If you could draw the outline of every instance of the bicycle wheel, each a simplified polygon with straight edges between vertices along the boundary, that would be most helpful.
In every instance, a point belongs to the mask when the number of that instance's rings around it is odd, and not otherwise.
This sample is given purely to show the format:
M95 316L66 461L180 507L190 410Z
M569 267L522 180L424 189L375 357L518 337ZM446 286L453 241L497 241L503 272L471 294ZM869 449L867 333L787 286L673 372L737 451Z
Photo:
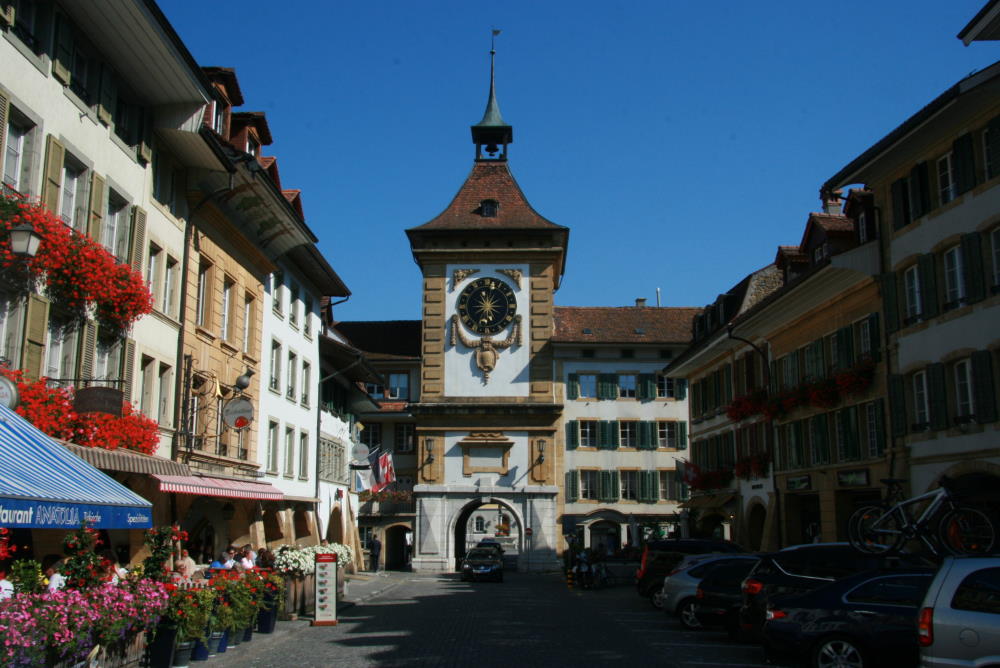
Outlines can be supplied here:
M989 517L983 512L971 507L961 506L948 511L941 519L938 525L938 538L945 549L952 554L957 555L980 554L989 553L996 540L995 530Z
M876 506L871 506L860 509L852 516L854 533L849 539L854 548L864 553L876 555L889 553L898 549L903 540L902 524L898 513Z
M879 517L884 512L885 508L879 505L867 505L859 508L851 515L847 523L847 533L849 542L856 548L863 551L859 545L863 544L862 533L861 527L871 522L873 517Z

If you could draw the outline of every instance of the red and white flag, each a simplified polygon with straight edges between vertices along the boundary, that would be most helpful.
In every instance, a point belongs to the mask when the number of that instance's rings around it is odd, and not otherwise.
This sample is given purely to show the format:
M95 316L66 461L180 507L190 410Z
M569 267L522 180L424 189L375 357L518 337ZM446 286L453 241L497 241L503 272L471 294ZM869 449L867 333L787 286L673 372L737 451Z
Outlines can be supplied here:
M377 480L371 488L373 492L377 492L383 489L396 480L391 453L384 453L378 457L378 475L374 476Z

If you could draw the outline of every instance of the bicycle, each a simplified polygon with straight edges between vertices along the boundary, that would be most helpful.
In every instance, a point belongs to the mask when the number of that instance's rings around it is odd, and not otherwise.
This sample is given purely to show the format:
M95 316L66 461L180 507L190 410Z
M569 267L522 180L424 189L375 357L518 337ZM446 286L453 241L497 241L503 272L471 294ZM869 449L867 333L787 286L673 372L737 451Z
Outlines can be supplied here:
M954 497L953 487L954 481L943 476L937 489L906 499L902 497L901 479L889 479L881 481L889 487L885 502L861 508L849 519L849 539L854 549L871 554L885 554L897 551L909 541L918 539L936 556L943 556L942 551L955 555L984 554L991 550L996 540L996 533L991 519L980 510L958 503Z

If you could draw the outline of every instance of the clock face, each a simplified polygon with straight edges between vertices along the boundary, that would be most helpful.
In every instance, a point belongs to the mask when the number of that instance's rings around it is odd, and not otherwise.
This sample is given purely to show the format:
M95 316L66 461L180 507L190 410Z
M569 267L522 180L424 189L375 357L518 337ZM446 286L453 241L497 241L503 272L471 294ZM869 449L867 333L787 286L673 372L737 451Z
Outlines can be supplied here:
M492 278L479 278L468 284L459 295L457 307L460 318L467 328L481 334L496 334L508 326L512 321L516 312L516 300L512 288L502 281Z

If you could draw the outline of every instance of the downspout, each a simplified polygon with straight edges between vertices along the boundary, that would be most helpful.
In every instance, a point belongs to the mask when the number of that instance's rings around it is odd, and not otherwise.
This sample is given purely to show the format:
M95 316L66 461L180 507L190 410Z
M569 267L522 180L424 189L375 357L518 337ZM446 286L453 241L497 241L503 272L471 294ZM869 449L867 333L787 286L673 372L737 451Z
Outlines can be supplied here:
M765 442L771 458L770 475L775 504L774 510L778 529L778 548L784 545L784 525L781 513L780 492L776 477L776 451L774 447L774 440L773 427L770 420L766 416ZM745 343L750 346L762 361L762 372L763 388L766 396L770 397L771 388L770 365L768 358L761 348L751 341L745 338L737 336L733 333L735 327L730 322L727 326L727 334L728 338Z

